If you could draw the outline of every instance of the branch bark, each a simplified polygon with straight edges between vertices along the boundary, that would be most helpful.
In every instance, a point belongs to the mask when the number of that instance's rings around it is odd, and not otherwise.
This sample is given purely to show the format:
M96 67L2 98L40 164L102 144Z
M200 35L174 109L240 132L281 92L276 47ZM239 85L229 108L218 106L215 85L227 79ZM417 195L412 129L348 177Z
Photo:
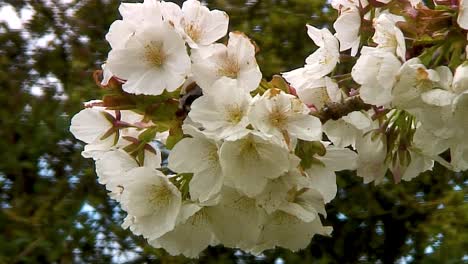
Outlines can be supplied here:
M366 111L372 108L372 105L364 103L359 96L355 96L347 99L342 103L332 102L326 104L322 109L312 113L312 115L316 116L321 120L323 124L330 120L337 120L342 117L354 111L366 110Z

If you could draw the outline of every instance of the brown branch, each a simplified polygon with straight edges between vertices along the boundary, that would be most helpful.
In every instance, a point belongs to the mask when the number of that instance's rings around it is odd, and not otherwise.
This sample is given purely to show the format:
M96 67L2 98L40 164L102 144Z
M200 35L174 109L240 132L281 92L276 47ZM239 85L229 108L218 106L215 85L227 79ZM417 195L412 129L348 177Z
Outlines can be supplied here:
M342 117L354 111L366 110L366 111L372 108L372 105L366 104L362 100L359 96L355 96L347 99L343 103L330 102L326 104L322 109L312 113L312 115L316 116L321 120L323 124L330 120L337 120Z
M28 255L38 246L39 246L43 239L41 238L43 237L39 237L27 245L18 255L14 257L13 262L14 263L20 263L22 259L26 257Z

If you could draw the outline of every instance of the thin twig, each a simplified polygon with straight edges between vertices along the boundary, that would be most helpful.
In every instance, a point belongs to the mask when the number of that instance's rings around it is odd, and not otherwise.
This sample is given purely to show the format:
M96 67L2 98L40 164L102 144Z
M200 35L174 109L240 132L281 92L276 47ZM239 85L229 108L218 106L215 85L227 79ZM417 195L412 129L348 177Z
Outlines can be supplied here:
M321 110L312 113L312 115L316 116L324 123L330 119L337 120L342 117L352 112L357 111L363 110L367 111L367 110L371 109L372 105L366 104L362 100L359 96L355 96L347 99L342 103L331 102L326 104Z

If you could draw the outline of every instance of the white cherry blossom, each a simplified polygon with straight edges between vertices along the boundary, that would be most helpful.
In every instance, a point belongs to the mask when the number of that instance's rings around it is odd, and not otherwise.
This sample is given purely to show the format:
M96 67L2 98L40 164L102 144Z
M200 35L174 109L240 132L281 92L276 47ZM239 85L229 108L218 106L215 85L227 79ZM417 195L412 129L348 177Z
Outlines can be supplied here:
M177 255L181 254L190 258L196 258L204 249L210 245L215 245L217 241L212 231L208 213L206 207L201 207L196 204L188 203L182 205L177 221L177 223L173 230L154 240L149 241L149 244L156 248L163 248L168 251L171 255Z
M228 27L229 20L228 16L225 12L217 10L210 10L206 7L196 0L187 0L182 4L182 9L176 4L169 2L162 2L164 20L171 22L175 26L176 30L180 33L191 48L197 48L200 46L205 46L211 44L226 35Z
M217 196L220 191L224 181L224 176L220 165L218 145L215 141L208 138L203 133L190 133L194 138L185 138L178 142L172 150L168 158L168 167L173 170L179 173L194 173L194 174L189 184L189 189L192 200L198 200L201 202L205 202Z
M251 249L257 242L262 228L262 224L266 216L266 213L256 205L256 200L243 195L231 188L225 187L222 191L221 199L217 205L205 208L207 213L211 219L212 229L216 237L220 243L227 247L237 247L246 250Z
M282 146L277 145L269 138L256 133L252 132L236 141L225 141L221 147L220 152L220 158L221 166L225 175L227 184L231 185L242 193L250 197L253 197L261 193L270 179L278 178L289 169L290 164L288 150Z
M139 29L142 24L156 25L161 24L162 20L161 6L161 2L157 0L146 0L142 3L121 3L119 7L119 11L122 17L122 20L117 20L112 23L105 37L111 46L112 49L117 49L124 48L126 43L131 36Z
M364 183L369 183L373 181L376 185L382 183L384 179L385 174L388 168L388 166L385 161L387 152L387 148L385 138L380 135L373 137L372 132L364 136L359 137L356 143L356 149L358 153L357 166L357 175L363 178Z
M352 69L352 76L355 81L361 85L360 90L359 88L360 96L364 102L380 106L389 104L392 100L392 89L397 79L397 75L401 65L400 61L391 52L369 47L363 47L361 51L361 55Z
M319 48L312 54L306 58L306 64L304 67L288 72L282 74L285 79L289 81L290 80L300 78L305 78L304 82L315 80L325 76L332 72L339 60L339 44L337 39L336 39L327 28L319 29L309 25L307 25L308 35Z
M96 162L96 173L98 177L98 182L105 185L107 190L111 192L109 195L116 200L120 200L120 196L124 190L123 186L129 179L125 177L127 172L132 169L139 167L139 165L136 160L123 150L112 150L114 151L109 151L102 155Z
M362 8L368 7L369 3L367 0L332 0L330 1L333 8L337 10L342 10L340 9L348 7L350 6L354 6Z
M124 20L133 22L137 25L145 22L150 23L158 23L161 19L161 2L157 0L144 0L143 3L121 3L119 7L119 11L123 19Z
M114 75L121 79L126 80L122 87L124 91L136 94L157 95L161 94L164 90L173 91L180 87L184 82L190 71L190 59L186 51L185 43L179 35L165 22L155 24L144 24L130 37L122 48L111 50L106 66Z
M136 108L129 105L114 105L114 99L88 102L83 110L72 118L70 132L86 144L81 155L95 159L97 179L127 214L122 226L143 237L155 248L162 248L170 254L196 258L206 247L220 244L256 254L281 246L294 251L306 248L315 234L330 235L333 228L322 225L321 221L327 214L324 206L337 196L337 171L352 170L367 183L379 184L386 181L385 175L390 171L396 183L411 180L424 171L432 170L435 161L456 172L468 170L468 142L465 135L468 130L468 61L455 65L468 54L455 50L428 49L431 37L438 38L429 27L408 36L409 51L406 55L406 40L400 28L410 29L404 17L395 15L391 0L375 0L370 6L368 0L331 0L330 4L338 11L334 36L327 28L319 29L307 24L307 34L318 47L305 61L304 67L281 74L289 84L261 83L262 75L256 60L256 45L241 32L231 32L227 44L214 43L227 34L229 20L226 12L210 10L197 0L188 0L180 7L174 3L155 0L146 0L142 3L122 3L118 9L123 19L113 22L106 36L111 48L107 61L102 65L103 75L102 85L106 87L111 79L120 83L124 92L118 95L135 98ZM350 56L343 55L343 64L336 68L340 60L340 51L349 51L355 57L371 18L375 29L370 46L364 46L351 72L353 82L345 71ZM458 11L449 12L461 28L453 37L468 28L467 0L460 0ZM417 13L425 8L420 0L410 0L403 12L409 23L418 23ZM367 111L335 111L334 107L343 104L352 108L357 95L369 106ZM320 113L349 113L336 120L329 120L323 125L311 110ZM174 116L159 113L161 100L179 105ZM167 160L162 160L160 149L169 154ZM322 140L322 127L330 143ZM159 96L165 91L180 91L176 93ZM110 86L109 93L119 92ZM436 65L430 70L424 65ZM126 93L152 96L133 96ZM407 59L407 55L421 56Z
M367 132L378 127L378 122L373 122L370 115L368 112L354 111L340 119L336 120L328 120L323 126L324 132L333 144L338 147L344 147L351 146L355 147L357 139Z
M392 104L403 109L410 110L420 108L422 107L422 103L421 95L435 87L440 80L439 74L434 70L426 68L418 58L414 58L404 63L398 73L398 81L396 82L392 92L393 97Z
M335 198L337 191L336 176L335 172L345 170L355 170L357 166L357 155L354 151L344 148L340 148L329 144L326 148L326 155L316 158L324 164L322 165L316 165L314 164L306 170L309 182L309 187L314 189L321 194L324 203L328 203Z
M267 249L278 247L284 247L294 252L304 248L310 243L310 241L315 234L329 236L333 229L330 227L323 226L318 216L311 221L304 221L295 216L282 211L278 211L270 215L269 215L264 224L256 246L251 249L252 253L259 253Z
M125 177L127 172L130 170L142 166L134 158L122 149L117 149L104 152L96 161L96 175L97 173L99 183L105 185L107 190L110 191L109 195L118 201L120 200L120 196L124 190L123 186L129 181L133 179ZM145 157L144 162L144 167L152 169L156 169L161 167L161 153L153 148L154 152L146 150L144 152Z
M232 79L228 78L221 78L213 84L212 90L217 92L206 94L197 99L192 103L189 115L192 121L200 123L205 128L205 132L213 134L215 138L223 139L229 137L238 137L243 135L248 131L246 128L249 123L247 115L252 97L242 87L238 87L239 83Z
M361 17L359 9L359 6L357 6L353 3L345 1L339 1L343 4L338 5L339 15L335 22L333 26L336 32L335 36L339 40L340 46L340 51L343 51L351 49L351 55L354 56L357 54L359 48L360 42L360 37Z
M129 134L134 133L133 128L118 127L118 122L126 124L133 124L142 120L143 116L140 115L132 111L124 110L118 112L119 116L119 120L117 120L117 114L113 111L106 110L102 107L94 107L90 108L86 108L72 118L70 130L76 138L88 143L84 148L82 155L83 157L97 159L104 153L122 144L129 143L121 137Z
M322 135L321 124L320 120L316 117L309 115L310 109L296 97L278 90L269 90L260 97L255 98L249 113L249 118L252 125L260 131L266 134L275 136L278 138L283 138L286 132L296 138L311 141L316 140L320 140Z
M113 124L109 118L105 116L110 114L105 111L101 109L95 108L85 108L78 113L73 117L71 121L70 132L78 139L86 143L92 143L100 140L104 136L106 132L113 128Z
M396 172L395 168L391 170L394 173L399 173L402 180L409 181L418 176L423 172L429 170L431 170L434 165L434 161L431 158L424 155L415 151L411 151L409 152L410 154L411 160L408 166L406 167L401 168L403 167L398 168L398 172Z
M287 172L283 175L279 177L268 182L268 183L262 192L258 195L255 198L257 205L263 209L269 214L288 206L291 201L291 195L289 194L309 186L309 181L297 169L291 168L291 170ZM314 213L313 218L316 217Z
M304 83L302 82L306 79L301 78L297 78L298 83L295 78L289 79L290 84L294 87L299 98L302 102L308 105L313 106L317 109L321 109L326 103L333 102L340 102L344 98L344 94L339 88L337 83L332 79L328 77L323 77L323 78Z
M159 171L144 167L140 167L131 170L126 173L125 177L133 179L123 183L123 190L120 202L128 214L124 222L123 227L129 227L132 232L138 235L142 235L148 239L155 239L160 237L174 228L181 206L181 195L178 189L171 183L167 177Z
M406 59L406 48L405 39L403 34L401 30L397 27L396 23L405 21L404 17L394 15L389 13L381 13L374 21L375 33L373 37L374 42L378 44L377 48L385 50L393 53L397 56L403 61L407 60Z
M193 77L198 85L203 89L204 93L210 93L215 92L212 88L214 83L221 78L226 77L236 80L239 87L243 87L248 92L257 88L260 82L262 75L255 59L255 47L249 38L242 33L238 32L230 32L227 46L217 43L196 50L192 50L191 58L193 63L192 67Z

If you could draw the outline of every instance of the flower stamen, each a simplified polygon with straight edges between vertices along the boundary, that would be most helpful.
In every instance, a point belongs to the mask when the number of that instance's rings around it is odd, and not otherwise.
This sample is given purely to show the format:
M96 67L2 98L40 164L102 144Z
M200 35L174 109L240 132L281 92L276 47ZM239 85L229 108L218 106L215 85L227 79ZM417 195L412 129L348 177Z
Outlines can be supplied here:
M156 67L161 67L164 63L166 59L167 55L164 53L163 48L163 43L159 42L151 41L150 43L145 46L145 59L151 66Z

